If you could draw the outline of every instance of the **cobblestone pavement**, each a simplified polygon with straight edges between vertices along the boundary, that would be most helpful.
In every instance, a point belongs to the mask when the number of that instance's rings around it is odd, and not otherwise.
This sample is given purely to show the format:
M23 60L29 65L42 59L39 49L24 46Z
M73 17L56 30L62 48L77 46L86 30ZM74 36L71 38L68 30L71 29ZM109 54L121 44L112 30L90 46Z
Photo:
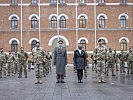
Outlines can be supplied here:
M43 84L34 84L35 79L34 70L29 71L27 80L23 77L21 78L17 78L17 74L16 76L11 76L4 79L5 78L0 79L0 100L133 100L133 75L121 74L117 73L117 76L111 76L111 75L107 77L106 78L107 83L103 83L103 84L97 82L97 74L91 71L91 68L88 69L88 75L86 79L84 76L83 81L83 83L78 83L76 73L73 72L73 67L67 67L66 70L66 75L65 79L66 83L56 83L56 78L55 69L53 66L52 71L47 77L43 78Z

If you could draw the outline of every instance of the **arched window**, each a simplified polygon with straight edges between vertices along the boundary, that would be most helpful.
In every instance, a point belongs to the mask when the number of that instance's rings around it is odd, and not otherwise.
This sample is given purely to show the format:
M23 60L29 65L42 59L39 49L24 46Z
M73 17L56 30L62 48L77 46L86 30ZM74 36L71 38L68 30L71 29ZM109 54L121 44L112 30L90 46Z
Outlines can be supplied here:
M99 19L99 28L104 28L105 26L105 17L104 16L100 16Z
M99 0L99 3L105 3L105 0Z
M57 17L53 16L51 19L51 28L57 28Z
M83 16L82 15L79 19L79 28L86 28L86 18Z
M51 4L56 4L57 2L57 0L51 0Z
M36 46L36 42L38 41L34 40L31 42L31 50Z
M126 0L120 0L121 5L122 4L126 3Z
M31 4L37 4L37 0L31 0Z
M11 52L17 52L18 50L18 44L16 40L13 40L11 44Z
M11 28L14 29L18 28L18 21L17 16L16 18L15 16L11 18Z
M80 44L81 44L84 50L86 50L86 42L83 38L81 41L80 39Z
M66 2L66 0L60 0L61 5L62 4L65 4Z
M126 51L127 49L127 41L124 39L122 39L120 43L121 49L122 50Z
M38 22L37 17L33 16L31 19L31 28L38 28Z
M126 16L121 16L120 19L120 24L121 28L125 28L126 26Z
M11 0L11 4L17 4L17 0Z
M61 16L60 19L60 28L66 28L66 18L63 16Z

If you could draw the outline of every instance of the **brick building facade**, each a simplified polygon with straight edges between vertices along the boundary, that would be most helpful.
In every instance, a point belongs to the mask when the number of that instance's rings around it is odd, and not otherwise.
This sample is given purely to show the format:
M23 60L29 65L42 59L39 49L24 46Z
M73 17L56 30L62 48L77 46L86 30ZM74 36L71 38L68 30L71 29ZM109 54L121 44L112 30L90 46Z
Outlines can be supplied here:
M56 46L57 41L59 38L63 40L64 44L67 48L69 60L67 61L71 64L72 62L73 51L77 48L77 43L82 43L87 52L92 52L97 44L97 40L101 38L105 39L107 48L111 47L114 51L115 48L118 52L121 49L127 50L131 47L133 47L133 0L0 0L0 47L3 47L5 51L19 51L20 46L23 46L27 52L30 52L36 41L40 41L42 46L44 50L52 52L54 47Z

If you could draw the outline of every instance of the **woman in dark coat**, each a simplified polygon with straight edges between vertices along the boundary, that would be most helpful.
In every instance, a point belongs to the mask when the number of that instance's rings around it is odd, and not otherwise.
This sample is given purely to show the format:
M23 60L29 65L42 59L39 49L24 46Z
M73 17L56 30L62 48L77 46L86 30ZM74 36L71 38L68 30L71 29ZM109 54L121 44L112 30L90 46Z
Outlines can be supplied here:
M82 83L83 71L84 67L85 69L86 63L86 54L84 50L82 50L82 46L80 45L79 45L77 50L74 51L74 57L73 58L74 62L74 66L75 66L77 71L78 83Z

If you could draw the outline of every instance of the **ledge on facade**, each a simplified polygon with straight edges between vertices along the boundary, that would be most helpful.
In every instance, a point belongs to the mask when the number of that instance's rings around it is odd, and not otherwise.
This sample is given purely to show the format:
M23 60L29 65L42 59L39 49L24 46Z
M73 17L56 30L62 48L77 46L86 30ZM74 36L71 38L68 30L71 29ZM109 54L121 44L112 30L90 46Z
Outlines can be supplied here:
M18 4L16 3L14 4L10 4L10 6L15 7L13 6L18 6Z
M66 6L68 4L64 3L59 3L59 6Z
M123 5L127 5L127 3L120 3L120 5L125 6Z
M104 3L98 3L99 6L103 6L107 4Z
M38 6L38 4L36 3L31 3L30 6Z
M57 6L57 3L50 3L51 6Z
M77 5L82 6L86 6L88 4L84 3L80 3Z

